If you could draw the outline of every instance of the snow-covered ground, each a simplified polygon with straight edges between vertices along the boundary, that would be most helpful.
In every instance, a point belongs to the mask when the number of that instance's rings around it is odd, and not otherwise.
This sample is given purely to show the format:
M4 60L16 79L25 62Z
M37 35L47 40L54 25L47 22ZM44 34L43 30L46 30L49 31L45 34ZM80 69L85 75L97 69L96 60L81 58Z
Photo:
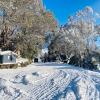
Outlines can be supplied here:
M0 72L0 100L100 100L100 73L98 72L93 72L88 70L84 70L80 68L77 68L69 66L64 64L51 63L41 64L43 63L35 64L34 63L24 68L12 69L1 69Z

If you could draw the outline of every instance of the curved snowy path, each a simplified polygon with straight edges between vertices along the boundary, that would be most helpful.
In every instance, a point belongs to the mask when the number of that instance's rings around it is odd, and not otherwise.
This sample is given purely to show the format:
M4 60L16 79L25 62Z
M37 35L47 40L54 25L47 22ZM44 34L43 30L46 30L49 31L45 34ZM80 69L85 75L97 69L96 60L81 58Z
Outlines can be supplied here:
M71 67L67 66L69 65L57 64L32 64L28 66L29 67L15 69L11 69L7 70L7 69L0 70L0 100L100 100L100 73L90 71Z

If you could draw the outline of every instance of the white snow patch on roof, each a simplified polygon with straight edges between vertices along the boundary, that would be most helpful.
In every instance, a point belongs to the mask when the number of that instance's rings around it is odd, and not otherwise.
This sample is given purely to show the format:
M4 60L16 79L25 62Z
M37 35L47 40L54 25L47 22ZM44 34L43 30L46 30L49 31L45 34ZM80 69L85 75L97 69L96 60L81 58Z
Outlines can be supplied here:
M6 55L7 54L11 55L12 54L17 55L17 54L13 52L8 50L9 51L0 51L0 55Z

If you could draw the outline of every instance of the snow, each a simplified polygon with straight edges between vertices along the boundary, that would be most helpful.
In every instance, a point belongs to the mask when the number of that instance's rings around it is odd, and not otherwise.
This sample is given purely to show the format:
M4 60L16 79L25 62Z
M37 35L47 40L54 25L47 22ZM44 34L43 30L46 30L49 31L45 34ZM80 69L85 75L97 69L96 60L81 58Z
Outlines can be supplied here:
M48 48L44 48L43 50L42 48L42 54L43 54L47 53L48 55Z
M95 15L97 18L100 18L100 14L96 12Z
M45 53L48 54L48 49L49 43L45 42L41 51L41 55L44 56Z
M19 57L19 58L16 59L16 63L23 63L28 62L28 59Z
M93 11L92 7L88 6L84 9L93 14L94 11Z
M26 67L14 69L1 69L0 72L0 100L100 100L100 73L82 69L83 68L74 67L70 65L59 63L35 63L37 64L32 63Z
M8 50L9 51L1 51L0 49L0 55L4 55L8 54L12 55L11 54L17 55L17 54L13 52Z

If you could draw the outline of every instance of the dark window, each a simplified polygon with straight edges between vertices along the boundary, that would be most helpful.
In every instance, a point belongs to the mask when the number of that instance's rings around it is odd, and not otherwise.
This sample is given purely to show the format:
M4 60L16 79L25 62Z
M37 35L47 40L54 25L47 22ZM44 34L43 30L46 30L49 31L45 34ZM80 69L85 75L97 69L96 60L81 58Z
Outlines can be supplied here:
M12 62L13 59L12 55L10 55L10 59Z

